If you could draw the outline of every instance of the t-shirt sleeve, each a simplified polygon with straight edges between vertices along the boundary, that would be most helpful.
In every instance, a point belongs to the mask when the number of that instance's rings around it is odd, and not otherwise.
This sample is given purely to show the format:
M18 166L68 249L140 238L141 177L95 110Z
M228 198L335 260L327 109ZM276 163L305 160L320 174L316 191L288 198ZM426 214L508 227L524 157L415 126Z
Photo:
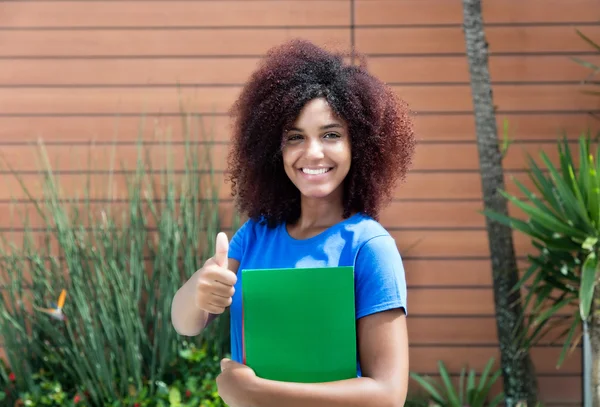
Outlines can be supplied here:
M394 239L388 235L383 235L372 238L361 247L357 255L355 265L356 303L356 319L375 313L396 308L402 308L407 314L407 292L405 274L402 260Z
M229 257L241 262L243 257L246 245L247 236L249 225L250 220L248 220L235 232L229 244L228 258Z

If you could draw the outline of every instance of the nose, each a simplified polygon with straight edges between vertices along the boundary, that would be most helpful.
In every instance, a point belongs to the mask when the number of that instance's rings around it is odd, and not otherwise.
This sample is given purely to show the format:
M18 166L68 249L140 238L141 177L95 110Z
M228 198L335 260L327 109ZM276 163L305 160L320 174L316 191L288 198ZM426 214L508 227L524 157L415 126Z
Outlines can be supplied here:
M324 157L323 150L323 146L320 140L311 140L307 145L307 149L305 153L306 154L306 158L311 159L321 159Z

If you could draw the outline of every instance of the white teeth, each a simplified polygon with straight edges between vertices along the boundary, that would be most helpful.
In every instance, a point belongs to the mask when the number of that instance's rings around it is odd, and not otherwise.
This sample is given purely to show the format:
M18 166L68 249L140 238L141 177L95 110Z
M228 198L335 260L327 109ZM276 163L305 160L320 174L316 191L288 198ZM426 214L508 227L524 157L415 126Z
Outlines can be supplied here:
M329 171L329 168L325 168L317 169L315 170L306 168L302 168L302 170L305 174L316 175L323 174Z

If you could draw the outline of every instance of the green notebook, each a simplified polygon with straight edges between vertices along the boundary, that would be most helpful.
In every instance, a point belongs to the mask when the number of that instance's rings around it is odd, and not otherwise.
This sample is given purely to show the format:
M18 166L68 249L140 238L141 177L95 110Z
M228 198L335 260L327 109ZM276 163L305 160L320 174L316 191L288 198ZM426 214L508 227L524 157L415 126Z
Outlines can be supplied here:
M242 333L245 364L253 369L260 378L282 381L311 383L341 380L357 377L357 365L354 276L354 267L322 267L316 268L266 269L247 269L242 271Z

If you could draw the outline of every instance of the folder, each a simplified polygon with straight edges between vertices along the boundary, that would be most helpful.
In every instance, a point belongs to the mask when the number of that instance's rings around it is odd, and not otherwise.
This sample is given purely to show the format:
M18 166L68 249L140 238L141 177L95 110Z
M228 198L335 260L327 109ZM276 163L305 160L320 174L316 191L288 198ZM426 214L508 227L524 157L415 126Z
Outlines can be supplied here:
M311 268L242 269L242 323L243 359L245 364L252 368L259 377L278 381L315 383L349 379L357 376L357 350L355 308L354 267L319 267Z

